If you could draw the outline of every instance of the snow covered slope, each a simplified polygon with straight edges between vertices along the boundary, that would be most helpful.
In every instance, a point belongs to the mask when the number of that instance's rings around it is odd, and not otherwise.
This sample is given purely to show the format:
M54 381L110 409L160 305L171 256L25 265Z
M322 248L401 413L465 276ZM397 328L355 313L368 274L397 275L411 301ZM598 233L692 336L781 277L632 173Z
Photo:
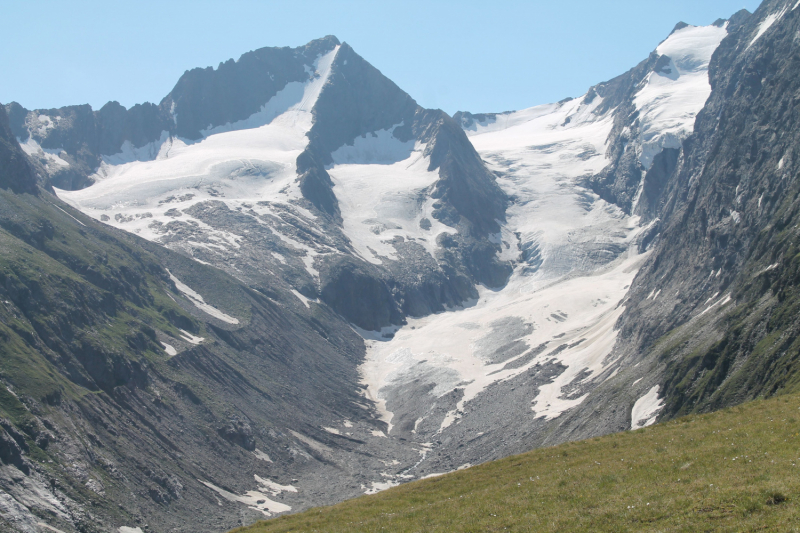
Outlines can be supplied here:
M509 283L500 290L482 288L477 298L447 312L412 320L389 339L376 337L371 341L362 373L369 396L378 403L391 434L422 443L472 442L470 451L443 451L437 460L430 454L419 468L446 469L499 455L498 446L511 452L520 440L541 444L566 438L565 432L553 430L567 414L573 417L593 410L592 392L627 367L614 348L618 337L617 322L625 311L627 294L636 274L649 255L647 245L656 222L636 211L647 181L663 168L664 150L675 149L692 133L694 121L709 95L708 66L712 54L727 33L727 22L703 28L679 25L650 58L627 74L593 88L583 97L509 113L476 115L461 112L456 116L511 201L501 231L494 236L503 255L516 263ZM616 399L629 415L636 399L648 395L647 409L637 406L636 416L651 424L662 405L654 388L630 380L632 397ZM616 198L598 185L625 181L628 202L613 202Z
M192 207L210 200L222 202L231 210L250 210L263 216L274 213L270 205L287 208L302 198L295 181L297 158L309 142L306 136L312 125L312 109L330 73L330 67L339 48L335 48L317 58L309 68L313 75L306 83L291 82L267 103L260 112L242 122L217 127L205 132L203 138L197 141L164 136L153 159L126 158L124 153L105 158L94 177L96 184L78 191L57 190L60 197L95 218L148 239L159 241L161 237L170 233L170 224L177 219L205 231L204 247L238 249L242 236L234 232L212 227L188 213ZM305 246L287 241L307 257L316 253ZM314 273L310 257L305 264L309 272ZM299 207L293 207L311 218L311 214Z
M719 26L696 27L688 26L675 30L655 51L661 58L657 69L650 73L642 87L635 95L634 104L639 112L640 127L639 140L641 153L639 157L643 167L647 170L651 167L655 156L665 148L679 149L682 140L692 132L696 115L703 107L711 92L708 74L708 67L711 56L727 33L725 23Z
M363 259L376 264L383 264L383 258L398 260L394 241L398 238L420 244L431 257L435 257L437 236L443 232L456 233L455 229L447 226L433 217L433 204L435 200L429 196L429 191L439 179L438 172L430 170L430 158L424 155L425 146L412 140L403 142L393 137L391 130L383 130L355 139L353 146L344 145L332 154L334 165L328 170L334 184L343 222L343 230Z
M612 374L614 360L607 359L617 335L612 326L623 310L621 303L642 259L637 246L643 231L638 217L631 216L581 186L581 177L599 172L608 164L604 146L613 124L613 116L595 114L603 98L587 104L580 99L499 116L494 123L476 124L470 132L471 141L498 176L498 183L512 200L505 225L495 238L502 243L503 254L517 262L511 282L500 291L485 289L462 309L413 320L389 341L373 341L363 371L370 395L383 406L386 421L397 428L396 432L423 433L426 440L469 413L469 403L494 384L508 381L549 364L563 369L553 380L528 396L530 418L552 419L583 402L591 382ZM442 411L442 399L455 390L459 398ZM430 402L410 404L405 398L429 395ZM508 422L498 418L498 427ZM502 402L495 409L504 410Z
M318 57L309 68L315 75L304 83L294 82L288 85L269 101L260 112L241 123L228 124L205 131L202 139L194 141L164 136L154 158L142 160L122 153L106 157L94 177L96 184L78 191L58 190L58 196L95 218L156 241L166 225L176 217L203 224L185 213L174 214L176 209L184 211L201 202L218 198L232 209L242 208L242 203L256 203L263 200L288 204L299 200L301 195L295 182L297 157L306 147L308 140L306 136L312 125L312 109L330 73L330 68L339 47ZM236 246L238 235L222 232L218 233L220 246ZM268 206L264 206L261 212L269 212Z
M79 190L57 189L60 197L92 217L217 266L258 289L285 283L304 304L320 299L354 325L370 330L404 322L404 317L426 315L476 296L476 284L503 285L512 269L497 253L501 246L491 236L505 216L506 197L458 125L443 112L424 109L345 44L329 36L297 49L261 49L214 69L188 71L158 108L169 113L171 125L144 145L126 139L114 153L101 155L90 186ZM31 128L70 122L57 114L43 122L28 112L25 124L28 144L48 168L59 162L58 153L41 151ZM230 79L260 80L264 87L235 85ZM243 104L230 104L237 98L247 101L251 113L243 116Z

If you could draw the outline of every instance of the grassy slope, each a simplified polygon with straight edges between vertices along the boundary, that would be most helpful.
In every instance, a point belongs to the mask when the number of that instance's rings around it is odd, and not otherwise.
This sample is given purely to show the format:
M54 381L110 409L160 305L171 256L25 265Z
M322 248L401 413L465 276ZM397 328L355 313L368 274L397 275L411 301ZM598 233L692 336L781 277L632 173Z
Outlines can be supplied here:
M446 531L800 531L800 395L787 395L767 400L759 400L711 414L689 416L644 429L534 451L443 476L412 483L330 507L314 509L235 530L242 533L321 531L331 532L370 531L417 532Z

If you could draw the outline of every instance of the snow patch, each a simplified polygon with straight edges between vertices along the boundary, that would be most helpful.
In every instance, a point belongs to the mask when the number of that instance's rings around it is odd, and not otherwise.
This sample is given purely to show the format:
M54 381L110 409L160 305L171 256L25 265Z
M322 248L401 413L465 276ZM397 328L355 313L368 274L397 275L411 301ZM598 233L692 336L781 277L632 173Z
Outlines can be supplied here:
M66 152L62 149L48 149L42 148L40 144L30 135L27 140L23 142L18 137L17 139L22 149L28 156L41 162L45 166L48 171L55 171L61 168L65 168L69 167L69 163L60 157L62 153Z
M656 421L658 413L664 406L664 400L658 398L658 393L661 386L657 385L650 389L647 393L636 401L631 412L631 430L642 428L654 424Z
M283 492L289 492L296 493L298 492L297 488L291 485L282 485L277 483L260 477L256 475L254 477L258 484L264 489L276 496Z
M372 482L370 488L363 493L367 495L377 494L377 493L399 485L399 482L393 480L389 480L384 482Z
M759 25L756 34L749 44L746 50L753 46L758 39L764 35L773 25L776 21L783 17L788 10L788 5L781 10L765 17L763 21ZM794 10L800 3L800 2L791 9Z
M136 147L128 140L124 141L118 153L111 155L102 155L102 163L106 166L111 166L120 165L137 161L150 161L162 157L168 157L168 149L162 150L171 145L170 140L170 135L168 131L162 131L158 140L148 143L141 147ZM92 177L104 177L103 172L98 172Z
M318 302L318 300L316 299L310 299L303 295L298 291L296 289L292 289L291 291L307 308L311 308L310 302Z
M197 345L201 344L205 340L203 337L195 336L188 332L182 329L179 330L182 334L183 339L192 344Z
M54 206L55 207L74 220L86 228L86 224L85 224L81 221L66 211L62 208L58 206L53 204Z
M205 302L202 296L183 283L177 278L167 269L167 272L178 290L182 293L199 309L213 317L230 324L239 324L239 320L226 314Z
M256 448L253 453L258 459L266 462L271 463L273 462L269 456L269 455L262 451L257 448Z
M171 345L161 342L161 343L164 347L165 352L170 356L174 356L178 353L176 349Z
M403 142L394 137L394 130L403 126L402 122L390 128L366 134L355 139L352 145L344 145L330 154L335 164L390 164L407 159L415 147L415 140Z
M287 512L291 510L291 506L271 500L268 496L275 496L281 492L279 489L276 493L274 486L283 487L255 476L254 477L259 485L257 490L252 490L247 492L243 495L238 495L227 491L207 481L198 480L204 485L218 494L228 501L242 503L254 510L259 511L263 514L268 517L278 513ZM297 492L295 488L290 486L291 492Z
M714 308L718 306L723 306L729 302L733 299L731 298L730 293L724 297L710 305L707 306L698 316L702 316Z
M56 127L58 123L62 120L62 116L57 116L51 117L47 115L42 114L33 117L30 125L31 131L41 137L46 136L48 132Z

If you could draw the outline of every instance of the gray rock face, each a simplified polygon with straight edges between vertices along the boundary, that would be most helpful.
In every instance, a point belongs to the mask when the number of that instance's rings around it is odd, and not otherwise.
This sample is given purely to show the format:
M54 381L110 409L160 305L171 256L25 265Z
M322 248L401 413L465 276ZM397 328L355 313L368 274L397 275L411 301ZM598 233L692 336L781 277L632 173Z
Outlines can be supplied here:
M5 109L0 109L0 168L4 169L0 177L0 188L9 189L17 193L29 193L34 194L38 193L37 183L28 159L15 141Z
M621 321L626 347L659 356L659 369L666 398L665 417L717 408L786 389L798 370L789 362L795 353L790 340L796 338L797 322L782 313L794 300L788 289L793 283L791 231L796 215L794 206L797 174L792 158L799 141L794 127L799 63L796 52L800 15L791 2L765 1L753 16L738 15L732 19L733 29L717 51L709 68L713 92L695 126L695 134L683 145L674 170L663 183L656 214L662 221L652 257L632 287L629 309ZM783 12L782 16L756 39L766 17ZM668 334L677 340L671 347L659 345L658 340ZM655 300L645 298L654 288L666 296ZM774 339L771 346L759 345L769 335Z
M159 105L159 109L174 116L175 127L169 130L178 136L193 140L201 139L201 130L246 119L255 113L289 83L305 81L310 76L307 68L316 57L333 49L339 42L334 36L328 36L311 42L306 46L295 48L263 48L243 54L236 62L232 59L220 64L216 70L210 67L204 69L198 68L188 71L180 78L175 87Z

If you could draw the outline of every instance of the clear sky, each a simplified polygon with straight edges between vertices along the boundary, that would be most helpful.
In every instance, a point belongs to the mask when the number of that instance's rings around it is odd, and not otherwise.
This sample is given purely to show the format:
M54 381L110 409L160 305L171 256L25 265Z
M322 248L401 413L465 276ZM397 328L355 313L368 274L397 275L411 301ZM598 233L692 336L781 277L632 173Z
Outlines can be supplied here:
M744 8L754 12L761 0L369 0L293 0L157 1L79 0L75 2L31 0L0 0L3 26L0 36L0 102L17 101L29 109L88 103L97 109L111 99L128 106L145 101L158 102L169 92L185 69L217 65L222 61L263 46L297 46L331 33L347 43L425 107L482 112L519 109L583 94L588 87L622 73L643 60L679 21L702 26Z

